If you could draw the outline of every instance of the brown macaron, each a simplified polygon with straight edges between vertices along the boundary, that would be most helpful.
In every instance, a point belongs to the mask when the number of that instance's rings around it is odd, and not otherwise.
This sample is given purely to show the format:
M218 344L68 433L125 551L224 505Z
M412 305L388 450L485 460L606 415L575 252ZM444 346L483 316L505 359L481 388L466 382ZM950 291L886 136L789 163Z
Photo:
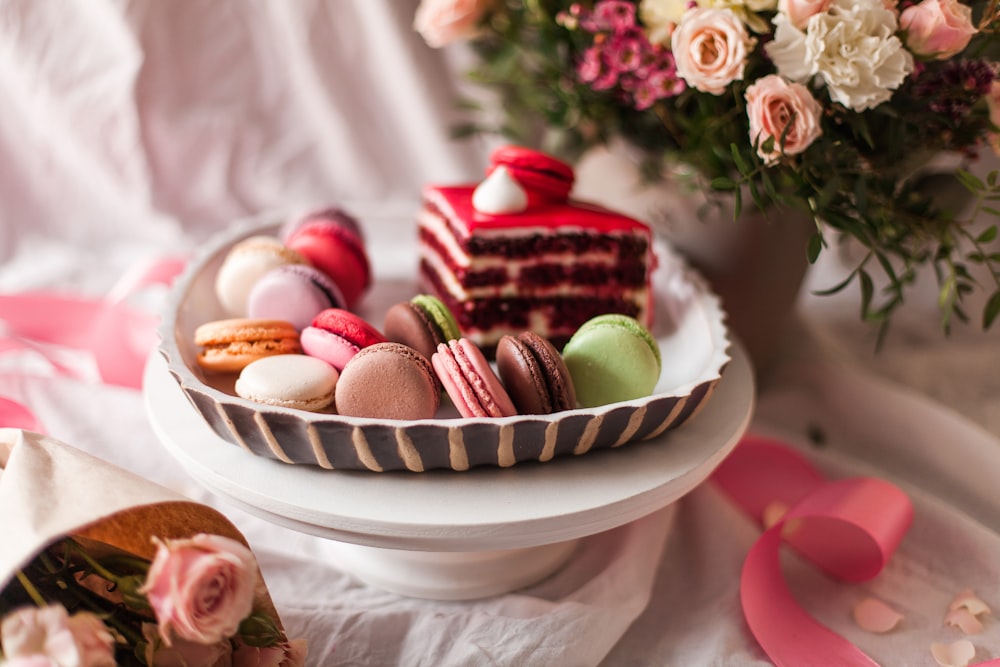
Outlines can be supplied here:
M352 357L343 369L337 382L334 402L338 413L347 416L381 419L415 420L434 417L440 403L441 393L430 362L416 350L400 343L384 342L366 347Z
M194 343L204 349L197 356L197 364L207 371L216 372L238 372L253 361L269 356L300 353L299 333L291 323L283 320L267 319L236 318L213 321L203 324L197 328L194 334Z
M576 408L576 396L571 376L557 349L545 338L533 332L524 332L517 336L505 335L499 340L496 352L496 362L499 375L517 409L519 414L545 414Z

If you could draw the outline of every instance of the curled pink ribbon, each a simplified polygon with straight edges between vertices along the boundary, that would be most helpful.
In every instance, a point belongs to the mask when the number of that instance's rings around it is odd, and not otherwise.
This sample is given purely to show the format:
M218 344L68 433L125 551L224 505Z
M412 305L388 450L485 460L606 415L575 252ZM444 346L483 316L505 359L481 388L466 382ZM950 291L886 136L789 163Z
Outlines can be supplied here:
M843 637L819 623L795 601L781 572L780 549L783 540L834 578L852 582L868 580L879 574L902 540L912 522L913 510L910 500L898 487L877 478L863 477L826 481L807 459L788 446L772 440L748 435L714 473L712 478L733 501L760 522L767 507L776 502L791 508L774 524L766 529L749 551L742 570L740 585L741 603L748 626L767 656L779 667L871 666L879 664ZM999 659L985 662L980 666L999 667Z
M57 373L85 380L94 380L88 369L95 368L101 382L136 389L141 387L142 371L149 354L155 346L158 317L129 305L125 299L150 285L170 283L184 267L185 260L173 256L140 263L125 274L104 298L91 299L42 291L0 296L0 353L31 352L41 355ZM28 407L0 396L0 425L39 431L42 426Z

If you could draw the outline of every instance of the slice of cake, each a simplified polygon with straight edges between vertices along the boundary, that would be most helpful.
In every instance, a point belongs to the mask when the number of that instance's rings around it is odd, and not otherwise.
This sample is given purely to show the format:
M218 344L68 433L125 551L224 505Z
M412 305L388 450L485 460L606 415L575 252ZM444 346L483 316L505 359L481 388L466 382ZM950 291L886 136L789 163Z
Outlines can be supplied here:
M418 222L422 288L437 295L452 310L464 334L485 349L492 350L502 335L532 330L561 347L584 321L604 313L628 314L650 327L652 314L650 280L654 262L651 232L646 224L603 207L568 198L574 179L572 168L551 156L518 147L503 147L494 152L486 177L481 183L456 186L426 186L423 205Z

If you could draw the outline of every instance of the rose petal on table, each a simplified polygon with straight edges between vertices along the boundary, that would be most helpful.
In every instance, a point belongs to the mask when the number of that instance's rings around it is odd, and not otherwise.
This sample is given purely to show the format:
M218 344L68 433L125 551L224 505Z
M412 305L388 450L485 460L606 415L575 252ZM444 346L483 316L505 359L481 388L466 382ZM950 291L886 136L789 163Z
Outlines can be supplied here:
M982 624L976 616L967 609L963 607L959 607L954 609L949 610L945 618L945 624L959 628L964 634L969 635L977 634L981 632L983 628Z
M762 527L766 530L778 522L789 511L789 507L786 503L776 500L769 503L762 511L761 520Z
M949 606L949 610L954 610L962 608L967 610L976 617L982 614L990 614L991 610L989 606L970 589L965 589L955 596Z
M975 647L970 641L963 639L952 643L932 643L930 648L932 655L937 663L943 667L967 667L968 665L975 656Z
M900 613L890 607L879 599L868 597L856 604L853 610L854 619L858 626L864 630L875 633L887 633L896 627L903 617Z

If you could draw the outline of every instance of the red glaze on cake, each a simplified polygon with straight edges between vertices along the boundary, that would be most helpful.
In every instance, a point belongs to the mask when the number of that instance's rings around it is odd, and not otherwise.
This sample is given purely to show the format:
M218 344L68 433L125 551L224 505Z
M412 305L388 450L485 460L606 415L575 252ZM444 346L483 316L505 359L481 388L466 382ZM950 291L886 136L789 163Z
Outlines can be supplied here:
M487 183L453 186L429 186L424 189L424 206L419 216L420 268L423 289L438 296L453 312L464 334L490 353L502 336L529 330L544 336L560 348L581 324L599 314L620 313L634 317L648 327L652 322L650 278L654 265L651 230L644 223L601 206L572 199L556 200L554 181L572 182L572 173L566 165L537 152L511 148L495 152L491 174L502 167L527 194L527 208L500 213L485 213L473 204L477 189ZM535 174L525 177L531 156L551 181L543 196L532 196L532 188L543 180Z

